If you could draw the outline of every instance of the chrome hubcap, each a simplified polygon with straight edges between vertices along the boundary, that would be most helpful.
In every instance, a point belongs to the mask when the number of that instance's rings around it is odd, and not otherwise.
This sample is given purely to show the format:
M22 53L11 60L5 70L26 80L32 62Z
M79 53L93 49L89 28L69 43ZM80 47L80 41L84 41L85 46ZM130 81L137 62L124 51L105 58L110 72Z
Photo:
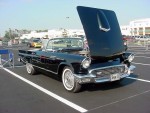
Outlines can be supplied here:
M66 89L68 90L72 90L74 86L74 77L72 72L70 72L72 71L68 69L66 70L65 70L63 78L64 78L63 81Z
M32 65L30 64L26 64L27 72L30 73L31 73L32 67Z

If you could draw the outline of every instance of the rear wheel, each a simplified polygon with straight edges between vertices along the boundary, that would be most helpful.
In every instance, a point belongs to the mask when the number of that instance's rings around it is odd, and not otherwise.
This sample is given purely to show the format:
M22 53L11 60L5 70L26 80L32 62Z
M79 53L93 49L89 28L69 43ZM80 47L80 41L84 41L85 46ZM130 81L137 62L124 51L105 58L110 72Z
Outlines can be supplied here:
M32 64L28 63L26 63L26 67L27 71L28 74L32 75L36 74L36 71Z
M74 92L74 93L79 91L81 88L81 84L78 83L75 78L73 74L73 72L71 68L67 66L63 69L62 76L62 81L64 86L67 91Z

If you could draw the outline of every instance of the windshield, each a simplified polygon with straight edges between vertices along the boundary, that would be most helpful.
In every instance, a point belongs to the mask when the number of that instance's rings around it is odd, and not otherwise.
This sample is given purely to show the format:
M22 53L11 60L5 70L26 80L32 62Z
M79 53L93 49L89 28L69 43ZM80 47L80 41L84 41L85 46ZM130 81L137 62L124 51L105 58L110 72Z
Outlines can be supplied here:
M47 49L56 50L57 50L60 49L58 50L65 49L72 49L83 48L83 40L79 38L56 38L58 39L53 39L48 42Z
M34 40L32 41L34 42L40 42L40 40L36 39Z

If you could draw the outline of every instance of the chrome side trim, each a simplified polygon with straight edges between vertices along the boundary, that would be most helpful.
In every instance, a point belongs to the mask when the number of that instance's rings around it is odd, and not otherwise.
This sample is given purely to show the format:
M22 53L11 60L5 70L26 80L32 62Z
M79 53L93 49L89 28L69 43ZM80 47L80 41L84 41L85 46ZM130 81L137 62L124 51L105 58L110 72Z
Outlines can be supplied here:
M36 67L43 70L50 72L57 75L59 73L51 71L47 69L37 66L32 64L35 68ZM28 62L23 60L22 58L18 58L18 61L21 62L26 63L24 64L28 63L31 64L31 63Z
M57 75L59 73L57 73L53 71L51 71L47 69L37 66L32 64L33 66L41 69L52 73Z
M46 71L50 72L54 74L59 74L57 73L44 68L37 66L32 64L33 66ZM29 62L23 60L22 58L18 58L18 61L25 63L25 64ZM30 62L29 64L31 64Z
M33 66L41 69L52 73L55 74L59 74L57 73L44 68L37 66L32 64Z

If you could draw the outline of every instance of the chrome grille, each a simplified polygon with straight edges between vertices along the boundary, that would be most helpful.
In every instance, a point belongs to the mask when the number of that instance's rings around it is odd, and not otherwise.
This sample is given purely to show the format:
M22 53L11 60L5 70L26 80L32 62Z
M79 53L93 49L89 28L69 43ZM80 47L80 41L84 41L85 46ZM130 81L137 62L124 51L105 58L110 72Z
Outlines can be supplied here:
M91 73L94 75L96 75L96 77L106 77L116 73L124 73L125 71L125 66L114 66L116 67L111 67L99 69L93 70Z

